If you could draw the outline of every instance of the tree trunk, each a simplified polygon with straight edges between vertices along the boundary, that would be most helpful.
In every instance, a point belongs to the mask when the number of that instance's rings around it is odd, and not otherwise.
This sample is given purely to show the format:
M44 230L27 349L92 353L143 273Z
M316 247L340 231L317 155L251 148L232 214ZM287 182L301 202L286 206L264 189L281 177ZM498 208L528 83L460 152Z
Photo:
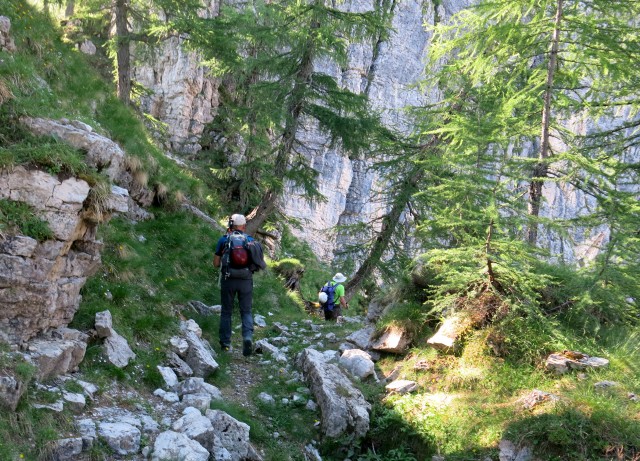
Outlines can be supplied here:
M396 192L390 212L384 216L382 228L373 245L369 254L356 273L345 286L345 299L350 300L365 279L369 277L380 261L390 242L399 222L400 216L413 196L420 188L421 183L425 176L425 171L419 165L415 165L401 185L401 189ZM417 146L421 153L434 154L442 140L441 135L434 135L427 143ZM459 112L462 102L457 102L451 106L450 113ZM463 101L466 93L462 91L458 96L459 101ZM443 126L449 123L448 115L443 121Z
M279 196L272 188L263 195L260 204L252 210L246 217L247 218L246 233L250 235L255 235L260 227L266 220L276 209L277 201Z
M74 15L75 7L75 0L68 0L66 3L65 14L65 18L69 18Z
M537 219L539 215L542 196L542 190L543 184L548 172L548 167L547 160L550 155L549 134L550 130L551 108L551 99L553 88L554 74L557 63L557 57L559 46L560 25L561 25L563 10L563 0L557 0L557 7L551 45L546 84L543 100L542 124L541 137L541 144L537 163L532 174L529 190L528 214L531 219L529 226L527 239L530 245L535 246L537 241L538 231L538 226Z
M403 188L395 199L392 208L383 218L382 227L376 238L368 255L355 274L350 279L345 286L345 299L350 300L360 286L371 274L380 262L399 223L400 217L406 206L408 199L412 194L412 185L415 181L405 181ZM419 176L423 176L420 171Z
M117 82L117 96L126 105L130 104L131 83L130 54L130 44L128 27L127 12L128 7L127 0L116 0L115 7L115 19L117 47L117 73L118 77Z
M314 45L313 38L310 38L296 75L288 107L288 115L274 166L274 174L278 181L277 186L271 186L263 196L260 203L247 215L247 230L248 234L254 234L277 208L283 187L286 173L300 123L300 117L305 100L305 89L309 85L313 71ZM320 24L314 23L312 29L318 28Z

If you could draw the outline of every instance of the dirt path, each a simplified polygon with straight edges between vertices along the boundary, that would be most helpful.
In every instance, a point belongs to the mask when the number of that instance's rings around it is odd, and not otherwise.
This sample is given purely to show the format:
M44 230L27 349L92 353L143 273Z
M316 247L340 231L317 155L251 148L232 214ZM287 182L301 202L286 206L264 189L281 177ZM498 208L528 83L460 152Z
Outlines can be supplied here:
M235 347L232 351L223 353L231 355L231 359L222 371L230 378L230 384L221 389L222 394L226 400L231 402L248 410L252 416L258 415L258 410L251 396L251 388L259 384L261 379L262 371L259 363L261 356L255 354L249 357L244 357L240 349Z

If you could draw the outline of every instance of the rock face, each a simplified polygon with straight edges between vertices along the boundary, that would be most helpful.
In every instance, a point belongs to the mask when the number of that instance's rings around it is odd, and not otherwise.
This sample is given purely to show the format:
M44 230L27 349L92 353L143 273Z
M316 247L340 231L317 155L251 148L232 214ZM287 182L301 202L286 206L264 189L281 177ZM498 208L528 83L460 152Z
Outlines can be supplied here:
M141 109L165 123L169 131L169 138L166 146L169 150L192 154L201 150L200 140L206 124L212 121L214 113L218 105L218 81L206 77L206 70L199 65L200 59L196 54L183 50L180 38L170 38L158 52L153 53L157 58L135 66L132 70L133 78L152 91L151 95L141 98ZM214 15L217 11L217 2L210 2L209 9ZM133 54L144 54L144 49L138 48Z
M132 172L128 169L124 151L113 141L97 133L87 124L77 121L21 117L20 122L33 134L52 136L84 152L86 163L107 175L109 179L123 187L112 185L110 195L101 198L99 208L91 205L89 184L82 179L57 177L40 170L20 166L0 171L0 199L26 203L47 223L54 237L42 242L23 235L0 235L0 341L22 344L38 335L69 324L80 304L80 290L89 276L94 274L99 264L101 244L95 238L97 223L107 221L112 212L126 213L139 220L151 216L139 206L151 205L154 194L142 184L137 183ZM0 29L8 30L0 17Z
M469 4L471 0L442 0L436 12L433 2L409 1L392 2L392 31L387 41L375 45L354 44L350 47L347 67L341 68L330 62L316 63L316 70L336 77L339 84L357 93L367 93L374 108L380 109L387 124L401 129L406 128L403 112L405 107L423 104L427 99L418 88L411 86L423 77L424 60L428 53L429 34L423 26L450 16ZM287 215L303 220L308 220L304 230L292 231L309 243L316 254L326 261L334 258L334 249L347 242L346 238L327 232L336 225L368 221L380 214L384 204L370 198L378 196L384 188L366 160L352 160L313 124L307 123L299 133L305 152L314 168L319 172L319 190L327 197L325 202L310 204L290 188L284 195L283 207ZM218 105L218 81L205 77L205 69L199 66L199 57L183 50L179 39L173 39L150 58L144 58L144 49L137 50L138 62L133 69L133 78L150 90L150 94L141 98L142 109L165 123L169 132L168 148L190 154L198 152L205 125L213 119ZM342 9L355 12L372 11L376 4L369 0L351 0L339 5ZM206 14L216 16L219 2L212 1Z
M88 276L92 275L99 265L101 244L95 240L96 223L82 206L91 188L85 181L72 178L61 180L42 171L16 167L12 171L0 170L0 198L27 203L33 207L48 224L54 235L54 239L39 242L32 238L20 235L9 237L0 242L0 301L2 305L0 312L0 340L13 343L20 343L28 340L41 332L68 325L79 306L80 290Z

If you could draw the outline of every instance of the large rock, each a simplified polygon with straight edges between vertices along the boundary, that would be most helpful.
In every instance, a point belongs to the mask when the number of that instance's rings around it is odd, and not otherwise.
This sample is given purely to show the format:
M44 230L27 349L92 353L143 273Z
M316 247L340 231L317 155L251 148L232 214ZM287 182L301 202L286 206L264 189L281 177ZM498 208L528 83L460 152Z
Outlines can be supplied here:
M62 329L54 331L49 337L40 337L29 342L28 352L24 354L26 358L35 365L37 369L35 377L39 380L44 380L69 373L77 370L79 365L83 359L86 351L88 337L82 333L75 330Z
M385 352L399 354L405 353L412 340L411 336L407 330L396 326L391 326L384 331L376 340L372 341L370 347L375 350Z
M199 337L196 332L189 329L187 324L183 324L181 327L184 338L189 346L183 357L182 357L192 370L194 375L205 378L217 370L220 367L214 358L215 353L207 341Z
M26 387L21 379L7 371L0 372L0 406L1 406L11 411L15 411L21 397L26 389Z
M218 410L207 410L205 415L211 422L214 432L219 438L221 445L229 452L232 461L262 461L262 459L257 453L249 441L249 435L250 429L247 424L239 421L222 411Z
M462 337L468 331L472 324L471 319L461 314L455 314L445 319L435 334L426 343L439 350L446 351L454 351L459 345L459 341Z
M99 424L98 429L98 435L117 455L129 455L137 453L140 448L141 431L138 428L128 423L120 422L114 423L104 422Z
M153 453L151 457L152 461L174 461L178 460L185 461L209 461L209 451L196 441L189 438L187 435L173 431L165 431L158 435L154 443Z
M256 352L261 354L265 354L269 356L278 362L283 363L287 363L289 359L287 357L279 348L271 344L270 340L266 339L257 340L255 347Z
M71 438L67 438L56 440L52 450L53 454L52 458L57 461L71 461L77 459L82 452L83 448L83 441L81 437L75 437Z
M564 352L551 354L544 363L547 370L553 371L558 374L562 374L572 370L580 370L588 368L601 368L609 365L609 360L597 357L591 357L583 353L572 351L562 351Z
M370 376L375 376L375 366L368 353L358 349L348 349L339 357L339 364L351 374L359 379L364 379Z
M105 311L97 312L95 316L95 321L94 326L96 333L99 338L106 338L112 335L114 331L113 328L112 313L108 310Z
M198 411L189 411L173 423L172 430L186 435L191 439L199 443L210 452L213 452L216 447L220 447L220 441L215 433L210 420Z
M127 366L131 360L136 359L136 354L131 349L126 339L114 331L113 331L111 335L105 339L105 350L107 358L112 364L119 368L123 368Z
M347 435L357 438L363 437L369 431L369 412L371 407L362 394L336 365L325 362L322 354L314 349L307 348L300 354L298 362L321 410L321 427L324 437L336 438Z
M190 377L178 383L175 387L175 391L180 397L189 394L204 394L209 396L215 400L222 400L223 398L222 394L217 387L204 381L204 379L199 377Z
M371 343L371 338L375 332L375 328L372 324L360 330L358 330L349 335L346 339L350 342L354 344L359 348L365 350L369 348Z

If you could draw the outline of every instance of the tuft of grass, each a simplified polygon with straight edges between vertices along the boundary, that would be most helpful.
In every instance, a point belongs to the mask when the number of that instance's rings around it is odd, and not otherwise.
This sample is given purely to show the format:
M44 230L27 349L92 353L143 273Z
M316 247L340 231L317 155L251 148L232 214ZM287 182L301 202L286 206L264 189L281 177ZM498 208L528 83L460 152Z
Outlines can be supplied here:
M565 461L595 459L636 459L640 452L640 431L637 422L624 418L609 409L602 409L589 413L565 404L560 404L551 412L529 416L509 424L506 430L506 436L511 440L519 440L530 445L535 453L551 461Z
M5 79L0 79L0 106L6 102L14 98L15 97L12 92L8 84Z
M74 176L84 180L90 185L94 186L106 183L106 178L99 174L85 163L84 154L70 146L53 138L33 136L21 125L16 115L11 112L16 108L9 104L0 108L0 140L2 144L0 148L0 169L5 169L17 165L26 165L30 167L36 167L55 176Z
M13 235L19 233L34 238L39 241L44 241L53 238L53 233L50 229L47 222L40 218L35 210L29 205L23 202L17 202L4 199L0 199L0 235Z
M38 402L42 402L41 397L33 387L29 386L19 404L16 412L10 412L4 411L0 412L0 459L49 459L53 443L60 438L60 433L69 433L73 431L74 416L66 410L61 413L55 413L45 409L35 409L32 405Z
M427 326L425 309L423 305L412 301L402 301L398 302L393 302L385 308L385 313L376 325L379 331L386 327L396 326L405 331L412 337L418 337L424 333Z

